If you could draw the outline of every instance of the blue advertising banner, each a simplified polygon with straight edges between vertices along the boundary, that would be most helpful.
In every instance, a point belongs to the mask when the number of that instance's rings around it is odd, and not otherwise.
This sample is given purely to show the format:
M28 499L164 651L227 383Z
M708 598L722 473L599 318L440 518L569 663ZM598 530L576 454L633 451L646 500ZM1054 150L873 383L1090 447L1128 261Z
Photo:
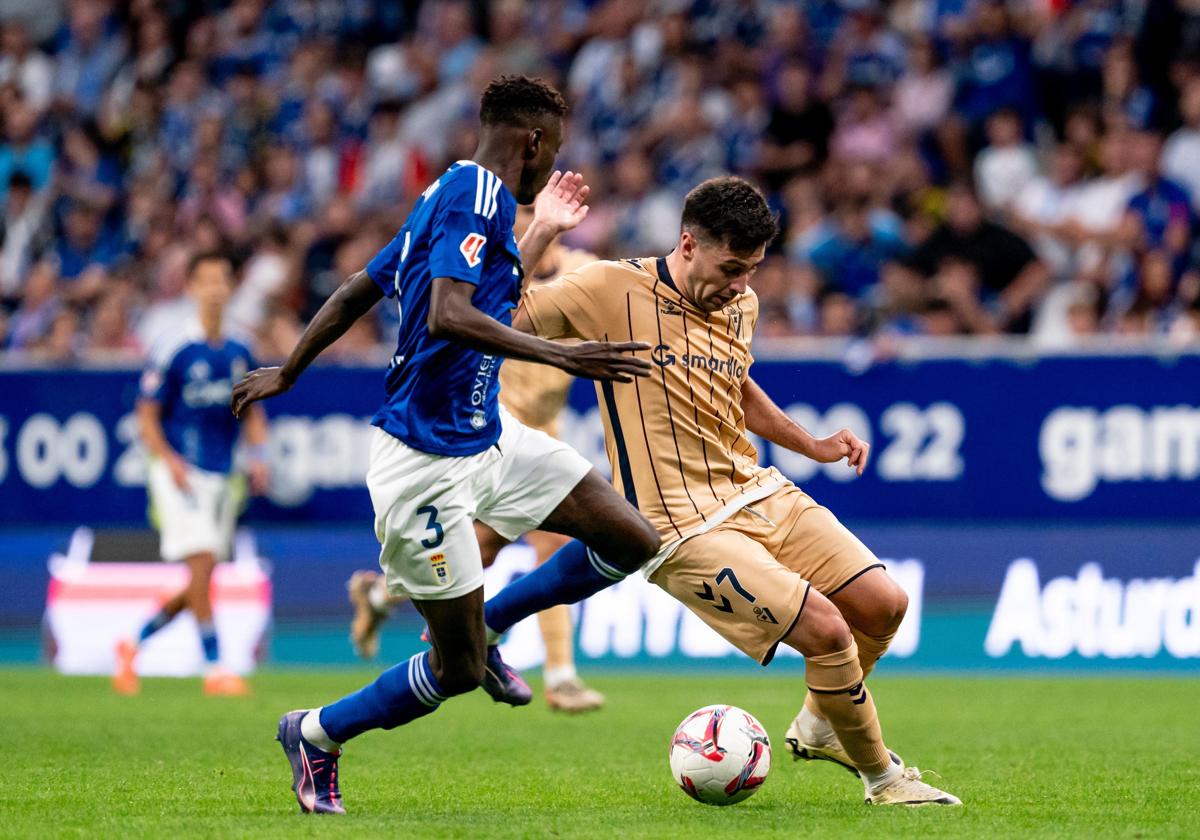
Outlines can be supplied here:
M836 361L770 359L756 363L751 375L798 421L817 434L846 426L873 443L872 461L864 477L855 480L845 465L820 465L765 442L759 453L841 515L852 518L1077 520L1196 520L1200 507L1200 354L1165 358L1148 356L955 359L882 363L858 370ZM133 416L136 370L0 370L0 523L140 524L145 522L144 463ZM268 497L253 502L248 521L366 521L371 511L362 483L367 459L367 422L381 398L383 374L375 369L323 367L309 371L292 392L270 402L272 487ZM606 470L599 415L591 383L577 382L563 424L564 437Z
M979 669L1011 668L1200 670L1200 524L880 523L850 522L850 526L881 559L909 597L909 610L889 652L887 667ZM14 529L4 537L0 565L8 589L0 608L0 660L30 660L137 627L154 607L130 603L127 587L134 574L142 584L165 572L161 563L130 564L155 559L154 541L128 532L92 535L86 528ZM357 525L266 525L242 532L233 566L247 572L260 567L269 579L272 602L271 660L277 663L349 664L354 661L346 636L350 613L343 584L356 569L375 568L378 546L368 522ZM676 667L686 666L759 668L658 587L635 574L577 606L577 649L580 660L621 666ZM407 605L385 626L382 661L399 661L420 649L421 620ZM544 651L535 618L517 625L505 639L505 658L522 669L540 664ZM503 552L484 577L488 594L534 567L533 551L517 544ZM784 649L772 668L799 668L794 652ZM117 566L123 569L119 592L102 588ZM62 582L90 584L72 601Z

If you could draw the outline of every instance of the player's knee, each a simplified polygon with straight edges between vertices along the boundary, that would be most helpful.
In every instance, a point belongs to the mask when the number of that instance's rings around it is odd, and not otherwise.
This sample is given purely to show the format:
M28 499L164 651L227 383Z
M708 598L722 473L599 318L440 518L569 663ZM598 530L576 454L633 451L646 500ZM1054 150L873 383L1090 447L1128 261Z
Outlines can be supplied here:
M809 594L798 628L800 635L797 646L805 655L820 655L838 652L851 646L853 639L849 626L836 606L826 598L813 590Z
M628 544L624 553L631 561L636 561L635 569L640 567L658 552L661 542L661 538L658 532L650 522L643 516L639 515L633 518L633 523L628 535Z
M443 662L434 668L434 674L443 695L447 697L468 693L476 689L483 682L485 667L483 655L473 656L461 657L453 662Z
M863 626L857 629L871 636L890 636L897 631L906 613L908 605L908 595L899 585L889 579L890 586L886 592L874 599Z
M597 551L604 560L627 574L635 572L656 554L660 546L661 538L656 529L640 513L629 517L619 525L589 540L588 544Z

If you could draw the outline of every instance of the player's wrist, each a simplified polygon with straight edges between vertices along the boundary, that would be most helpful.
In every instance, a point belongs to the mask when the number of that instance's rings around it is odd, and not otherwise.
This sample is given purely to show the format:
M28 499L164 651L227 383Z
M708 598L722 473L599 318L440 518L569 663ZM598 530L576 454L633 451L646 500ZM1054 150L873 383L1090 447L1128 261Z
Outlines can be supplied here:
M568 345L547 341L548 346L549 344L547 362L561 369L571 363L574 353L574 346Z
M819 440L810 433L801 429L796 431L794 434L791 448L796 452L806 457L813 458L817 453Z
M530 223L523 238L523 243L527 245L546 245L563 230L547 220L539 218L536 215Z
M277 376L278 380L289 389L293 386L299 375L300 371L286 363L278 369Z

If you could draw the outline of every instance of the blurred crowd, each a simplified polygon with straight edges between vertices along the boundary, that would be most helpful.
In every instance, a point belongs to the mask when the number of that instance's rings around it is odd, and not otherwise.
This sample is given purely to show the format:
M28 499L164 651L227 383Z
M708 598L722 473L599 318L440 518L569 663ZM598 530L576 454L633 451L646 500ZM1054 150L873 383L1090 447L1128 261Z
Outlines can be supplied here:
M473 152L478 92L502 72L541 75L563 88L572 107L561 165L584 172L593 188L590 216L566 239L601 256L662 255L676 242L682 196L703 178L734 171L759 182L780 214L781 233L752 282L761 299L760 336L869 336L882 341L916 335L1022 334L1045 347L1073 346L1102 336L1161 337L1184 344L1200 337L1200 0L752 0L380 2L365 0L16 0L0 6L0 347L56 361L140 354L187 313L181 293L190 254L220 247L235 257L240 281L230 312L231 327L253 338L260 358L280 358L327 295L395 233L416 194L446 165ZM340 359L366 359L393 340L392 307L380 307L332 349Z

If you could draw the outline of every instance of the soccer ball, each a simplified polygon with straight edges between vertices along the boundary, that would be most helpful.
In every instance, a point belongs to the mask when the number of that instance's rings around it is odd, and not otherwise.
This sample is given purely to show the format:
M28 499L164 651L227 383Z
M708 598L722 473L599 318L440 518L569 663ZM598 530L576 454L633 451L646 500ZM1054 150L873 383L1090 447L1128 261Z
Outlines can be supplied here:
M742 709L727 705L710 705L693 712L677 728L670 744L669 759L672 775L681 789L697 801L712 805L731 805L746 799L761 787L769 772L771 760L771 746L766 732L757 719Z

